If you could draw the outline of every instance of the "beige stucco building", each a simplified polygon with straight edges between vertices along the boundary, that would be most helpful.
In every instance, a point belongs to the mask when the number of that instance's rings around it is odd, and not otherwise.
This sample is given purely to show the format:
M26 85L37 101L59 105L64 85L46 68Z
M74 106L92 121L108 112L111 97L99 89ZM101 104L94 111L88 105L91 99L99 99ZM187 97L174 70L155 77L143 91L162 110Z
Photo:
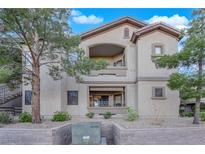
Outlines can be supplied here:
M83 76L83 80L79 83L73 78L66 75L60 80L55 81L48 75L47 68L43 67L41 69L41 114L45 116L50 116L56 111L63 111L68 112L72 115L84 116L87 112L91 111L97 113L103 113L107 111L118 114L125 113L125 108L129 106L134 107L141 117L157 116L174 117L178 116L179 104L179 93L176 91L171 91L166 85L170 75L172 73L177 70L172 69L170 70L157 68L154 62L154 57L166 54L172 54L177 52L178 40L180 34L179 31L170 26L163 23L147 24L129 17L125 17L82 34L80 47L84 50L87 56L94 59L105 59L109 64L106 70L93 71L87 76ZM23 86L23 111L31 111L30 92L31 87L29 86Z

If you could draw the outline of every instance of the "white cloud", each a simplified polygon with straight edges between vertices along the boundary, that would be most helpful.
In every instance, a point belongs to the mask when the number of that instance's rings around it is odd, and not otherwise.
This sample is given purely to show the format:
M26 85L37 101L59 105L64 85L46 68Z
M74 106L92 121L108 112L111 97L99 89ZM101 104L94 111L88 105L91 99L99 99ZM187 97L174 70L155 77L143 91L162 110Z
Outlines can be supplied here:
M189 21L185 16L180 16L177 14L174 15L170 17L164 16L158 16L156 15L151 18L148 20L146 21L149 23L153 23L158 22L162 21L160 22L164 22L179 29L182 29L187 28Z
M74 9L72 10L71 11L71 16L78 16L82 14L80 11Z
M75 9L71 10L71 12L72 19L75 23L82 24L97 24L103 22L104 19L102 17L98 17L92 14L93 15L89 15L87 16L83 14L79 11Z
M73 21L79 24L97 24L103 22L103 18L102 17L98 17L94 15L90 15L88 16L84 15L80 15L80 16L73 17Z

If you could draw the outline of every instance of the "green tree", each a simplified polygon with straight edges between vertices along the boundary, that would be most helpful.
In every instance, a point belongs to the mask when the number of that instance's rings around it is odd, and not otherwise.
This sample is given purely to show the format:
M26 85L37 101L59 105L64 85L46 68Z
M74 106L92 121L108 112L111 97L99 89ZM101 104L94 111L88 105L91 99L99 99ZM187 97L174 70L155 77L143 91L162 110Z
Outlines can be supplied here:
M40 123L40 68L43 66L48 66L50 74L54 79L60 79L63 71L70 75L80 79L80 75L89 73L91 69L96 69L96 70L104 68L107 64L103 61L97 62L86 57L81 49L77 48L80 42L79 36L74 36L68 23L68 21L70 14L71 9L0 9L0 39L1 37L0 51L3 53L0 61L4 76L1 80L6 80L7 82L11 79L12 75L15 76L21 74L23 74L24 81L31 81L32 93L32 119L33 123ZM19 56L17 53L24 58L23 65L17 61L12 53L15 53L15 55ZM16 65L15 69L11 66L15 64ZM5 56L8 52L10 56ZM14 57L10 59L9 57Z
M11 50L11 52L6 52L6 49L2 47L1 49L0 47L0 79L0 83L7 83L7 85L11 88L15 88L16 86L16 85L20 84L22 79L21 75L21 71L22 59L20 53L15 50Z
M205 59L205 9L198 9L193 11L193 19L190 23L190 28L186 29L184 34L187 39L183 42L183 47L182 51L177 53L173 55L165 55L156 59L156 63L159 67L166 68L176 68L178 67L182 70L178 72L171 75L169 80L168 83L168 87L173 90L178 90L183 94L183 98L192 98L196 99L195 106L195 110L193 124L199 124L199 120L200 108L201 98L205 97L205 75L203 67L203 63Z

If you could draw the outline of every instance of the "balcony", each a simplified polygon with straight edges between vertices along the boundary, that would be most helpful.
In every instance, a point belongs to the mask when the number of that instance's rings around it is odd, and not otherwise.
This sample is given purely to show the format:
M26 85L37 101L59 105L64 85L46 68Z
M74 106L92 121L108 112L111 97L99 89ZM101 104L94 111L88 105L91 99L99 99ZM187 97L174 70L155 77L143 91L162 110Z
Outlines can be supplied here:
M127 68L126 65L126 61L125 48L121 46L110 44L98 44L100 45L96 45L89 48L89 56L91 59L98 60L105 60L108 64L107 68L103 70L97 71L91 71L90 76L107 75L125 76L126 76L126 72Z

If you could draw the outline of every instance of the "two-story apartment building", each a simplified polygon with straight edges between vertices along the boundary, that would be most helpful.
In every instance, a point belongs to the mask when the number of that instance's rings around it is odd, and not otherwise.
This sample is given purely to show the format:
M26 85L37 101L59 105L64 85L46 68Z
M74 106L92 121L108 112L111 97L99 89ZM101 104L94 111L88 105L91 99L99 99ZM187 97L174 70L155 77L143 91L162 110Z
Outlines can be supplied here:
M177 70L173 69L169 70L155 67L154 59L156 56L160 56L164 54L172 54L177 52L178 40L180 32L174 28L164 23L147 24L129 17L125 17L107 24L82 34L80 47L85 51L86 55L93 59L104 59L110 64L106 69L98 71L93 71L87 76L83 76L83 80L80 82L76 82L75 78L65 75L60 81L54 81L48 74L45 68L41 68L41 114L45 116L50 116L56 111L63 111L68 112L72 115L84 116L89 111L97 113L103 113L107 111L118 114L125 113L126 107L131 106L135 108L141 117L142 116L148 117L155 115L170 117L174 117L178 116L179 104L179 95L177 91L171 91L167 86L167 81L171 73ZM26 86L23 86L23 111L31 111L31 96L30 85Z

